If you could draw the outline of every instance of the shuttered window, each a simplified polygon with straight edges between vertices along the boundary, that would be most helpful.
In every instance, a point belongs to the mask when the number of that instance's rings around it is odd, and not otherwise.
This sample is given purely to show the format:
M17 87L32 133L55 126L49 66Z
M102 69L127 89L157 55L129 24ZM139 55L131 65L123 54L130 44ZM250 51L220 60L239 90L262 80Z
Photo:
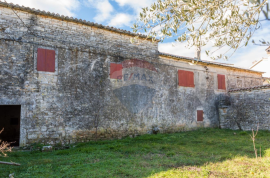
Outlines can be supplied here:
M179 86L190 87L195 87L194 82L194 73L190 71L178 70L178 82Z
M55 72L55 52L54 50L50 50L46 49L38 48L37 59L37 71L51 72Z
M203 121L203 110L197 110L197 121Z
M122 64L110 63L110 78L113 79L122 79Z
M221 75L219 74L217 75L218 79L218 89L226 90L226 84L225 79L225 75Z

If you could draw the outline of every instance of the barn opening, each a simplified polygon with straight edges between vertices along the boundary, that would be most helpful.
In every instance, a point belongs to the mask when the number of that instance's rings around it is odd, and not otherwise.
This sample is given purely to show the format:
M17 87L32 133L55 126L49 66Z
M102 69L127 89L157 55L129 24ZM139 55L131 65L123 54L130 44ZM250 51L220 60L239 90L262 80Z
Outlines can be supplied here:
M12 144L10 145L15 146L19 146L20 130L20 124L21 106L19 105L0 105L0 130L4 129L2 133L0 135L0 139L3 141L11 142Z

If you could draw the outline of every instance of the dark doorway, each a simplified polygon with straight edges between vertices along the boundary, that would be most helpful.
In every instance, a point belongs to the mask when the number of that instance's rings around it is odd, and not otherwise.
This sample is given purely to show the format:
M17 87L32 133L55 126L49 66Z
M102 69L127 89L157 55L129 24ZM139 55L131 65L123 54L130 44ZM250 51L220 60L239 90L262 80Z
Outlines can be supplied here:
M0 105L0 129L1 131L4 127L4 131L0 134L0 139L3 141L12 142L11 146L19 146L20 130L20 122L21 106L19 105Z

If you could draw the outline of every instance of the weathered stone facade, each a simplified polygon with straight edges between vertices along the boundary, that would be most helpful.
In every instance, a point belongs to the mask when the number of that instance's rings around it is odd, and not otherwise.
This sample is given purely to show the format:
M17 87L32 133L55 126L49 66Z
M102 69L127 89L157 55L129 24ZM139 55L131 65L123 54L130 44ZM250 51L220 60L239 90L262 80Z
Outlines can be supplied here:
M219 105L220 121L220 127L222 128L240 130L257 130L257 126L261 130L270 130L270 117L269 113L270 109L270 87L268 84L267 86L263 86L251 88L245 88L237 90L231 90L227 96L227 103Z
M0 3L0 48L1 52L0 57L0 105L21 105L20 130L20 146L38 142L43 142L52 144L60 142L67 143L97 139L109 139L148 133L154 127L158 127L161 132L173 132L194 129L200 127L219 127L219 118L217 96L226 93L226 90L218 90L217 74L222 74L226 76L226 88L240 88L246 86L254 86L263 84L262 73L218 64L200 61L197 65L190 65L191 59L162 54L158 53L158 43L139 37L137 43L130 43L130 39L133 35L128 32L110 28L102 28L97 25L65 18L48 14L43 14L38 11L16 7L15 8L23 23L5 3ZM37 71L37 48L50 49L55 51L55 72L43 72ZM177 70L185 70L194 72L194 81L195 87L182 87L178 86ZM117 79L111 79L110 74L110 63L123 64L123 76ZM196 116L197 110L204 110L204 116L203 121L198 122Z

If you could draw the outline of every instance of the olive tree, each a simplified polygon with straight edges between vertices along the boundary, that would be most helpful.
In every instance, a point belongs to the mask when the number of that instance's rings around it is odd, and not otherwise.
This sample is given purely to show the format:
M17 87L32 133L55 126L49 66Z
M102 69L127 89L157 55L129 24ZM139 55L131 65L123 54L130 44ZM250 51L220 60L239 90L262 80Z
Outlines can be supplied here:
M143 8L138 20L132 27L134 32L141 32L146 33L148 38L163 40L168 37L173 37L178 42L187 42L187 47L195 46L198 50L211 42L215 50L211 51L206 51L206 54L213 59L218 59L222 58L226 59L232 55L237 49L248 44L255 31L260 28L260 21L263 15L267 21L268 19L268 0L189 0L158 0L149 7ZM216 56L212 53L224 47L227 47L225 51L221 54ZM263 43L268 43L264 41Z
M5 156L3 157L7 156L7 152L11 152L12 151L12 147L10 147L10 143L3 141L0 139L0 157ZM4 130L3 128L0 132L0 135Z

